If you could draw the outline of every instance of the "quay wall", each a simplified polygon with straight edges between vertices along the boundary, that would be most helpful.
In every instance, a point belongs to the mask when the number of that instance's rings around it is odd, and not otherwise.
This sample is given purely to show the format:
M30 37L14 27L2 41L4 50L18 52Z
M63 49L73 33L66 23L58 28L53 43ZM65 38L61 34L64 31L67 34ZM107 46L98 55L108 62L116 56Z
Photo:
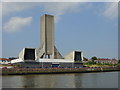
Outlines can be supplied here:
M120 67L99 67L95 68L91 67L93 68L85 67L83 68L16 68L2 69L2 75L20 75L35 74L53 74L68 73L82 73L97 72L101 72L116 71L120 71Z

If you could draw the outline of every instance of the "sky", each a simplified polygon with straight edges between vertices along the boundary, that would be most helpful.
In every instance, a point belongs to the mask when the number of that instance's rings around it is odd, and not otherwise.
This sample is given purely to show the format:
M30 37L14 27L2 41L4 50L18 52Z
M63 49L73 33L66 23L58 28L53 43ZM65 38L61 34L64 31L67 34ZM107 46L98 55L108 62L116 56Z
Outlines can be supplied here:
M55 21L55 45L62 55L64 56L70 52L74 50L78 50L83 51L84 57L89 58L95 56L99 58L118 58L118 3L116 2L3 2L2 5L2 57L6 58L13 57L18 57L19 53L22 49L26 47L35 48L39 48L40 46L40 16L47 14L54 15Z

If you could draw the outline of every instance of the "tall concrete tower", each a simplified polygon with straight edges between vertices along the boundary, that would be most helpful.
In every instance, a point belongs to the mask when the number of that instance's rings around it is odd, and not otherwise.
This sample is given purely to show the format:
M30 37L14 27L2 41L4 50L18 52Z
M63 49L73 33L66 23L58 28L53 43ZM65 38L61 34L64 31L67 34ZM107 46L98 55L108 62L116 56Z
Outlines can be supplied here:
M41 15L40 22L40 48L41 48L45 49L43 50L45 55L48 55L49 58L51 54L52 55L54 52L54 16L50 15L46 15L46 14L42 16Z
M40 47L38 51L37 49L38 53L38 55L40 58L44 58L42 57L47 58L47 57L50 58L51 57L55 59L62 58L61 54L59 52L56 48L54 44L54 16L45 14L46 15L41 16L40 19Z

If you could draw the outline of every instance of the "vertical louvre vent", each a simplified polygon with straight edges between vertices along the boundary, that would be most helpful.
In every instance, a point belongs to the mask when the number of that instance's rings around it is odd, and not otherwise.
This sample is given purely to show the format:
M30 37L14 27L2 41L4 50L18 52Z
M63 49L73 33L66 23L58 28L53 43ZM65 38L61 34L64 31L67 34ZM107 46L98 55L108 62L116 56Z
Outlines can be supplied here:
M35 60L35 49L26 49L28 48L25 49L24 60Z
M81 52L75 52L75 61L81 61L82 60L81 57Z

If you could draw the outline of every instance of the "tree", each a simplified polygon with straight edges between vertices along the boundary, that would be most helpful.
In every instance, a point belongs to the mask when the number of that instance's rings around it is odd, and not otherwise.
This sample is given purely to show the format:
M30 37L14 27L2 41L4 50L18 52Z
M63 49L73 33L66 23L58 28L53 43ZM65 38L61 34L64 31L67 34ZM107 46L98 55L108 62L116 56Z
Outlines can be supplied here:
M83 56L83 61L88 61L88 59L84 57Z
M88 65L92 65L96 64L96 62L88 61L88 62L84 64Z
M97 60L97 57L95 56L91 58L92 62L94 62L94 60Z

